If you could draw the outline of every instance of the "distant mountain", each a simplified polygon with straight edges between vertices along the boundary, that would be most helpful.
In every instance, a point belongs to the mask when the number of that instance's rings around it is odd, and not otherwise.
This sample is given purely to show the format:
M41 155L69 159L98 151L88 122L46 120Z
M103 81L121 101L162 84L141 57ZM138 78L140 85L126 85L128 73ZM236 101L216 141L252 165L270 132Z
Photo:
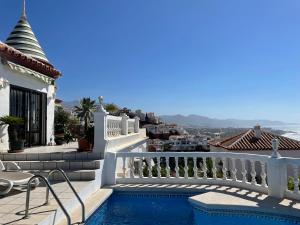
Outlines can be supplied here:
M264 127L271 126L275 126L288 125L285 123L280 121L262 120L250 120L228 119L216 119L198 115L190 115L186 116L180 115L163 115L159 117L165 122L168 123L174 123L184 127L192 127L196 128L199 127L220 128L232 127L241 128L253 127L254 125L259 124Z
M62 102L62 105L65 110L70 112L73 111L74 107L78 105L79 105L79 100L73 100L75 101Z

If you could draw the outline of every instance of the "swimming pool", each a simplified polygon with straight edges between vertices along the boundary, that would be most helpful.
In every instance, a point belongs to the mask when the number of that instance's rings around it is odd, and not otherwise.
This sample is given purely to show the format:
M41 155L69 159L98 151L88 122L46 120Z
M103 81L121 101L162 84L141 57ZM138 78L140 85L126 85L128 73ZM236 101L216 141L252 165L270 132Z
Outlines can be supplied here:
M275 217L262 214L251 214L243 213L241 214L218 211L212 213L196 207L189 203L188 198L198 193L180 193L172 194L145 192L114 192L105 203L94 212L87 221L86 225L221 225L272 225L285 225L300 224L300 222L286 217Z

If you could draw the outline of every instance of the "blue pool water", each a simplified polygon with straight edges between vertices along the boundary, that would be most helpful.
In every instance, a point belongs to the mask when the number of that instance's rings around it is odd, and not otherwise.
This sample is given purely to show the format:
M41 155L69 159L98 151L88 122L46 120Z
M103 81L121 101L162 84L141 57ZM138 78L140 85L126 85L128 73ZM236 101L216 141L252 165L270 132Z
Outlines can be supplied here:
M86 224L89 225L221 225L285 225L300 224L299 222L285 218L267 216L262 214L260 215L231 214L227 212L225 213L219 212L207 213L198 208L194 208L188 201L188 197L195 194L179 194L169 195L161 193L154 193L120 192L115 192L102 206L98 208L92 216L88 220Z

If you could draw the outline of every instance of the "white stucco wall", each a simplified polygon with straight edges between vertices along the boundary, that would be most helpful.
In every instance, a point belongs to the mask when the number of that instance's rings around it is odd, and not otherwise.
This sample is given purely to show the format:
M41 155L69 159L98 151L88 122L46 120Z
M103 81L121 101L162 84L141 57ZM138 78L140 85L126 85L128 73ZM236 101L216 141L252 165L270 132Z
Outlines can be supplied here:
M8 81L8 85L4 88L0 88L0 116L9 115L9 108L10 88L10 84L30 89L40 92L47 93L47 143L49 143L51 138L54 133L54 119L55 97L55 89L54 85L50 85L30 75L16 71L11 70L8 65L2 64L0 60L0 77ZM8 151L8 141L7 128L0 128L0 151Z

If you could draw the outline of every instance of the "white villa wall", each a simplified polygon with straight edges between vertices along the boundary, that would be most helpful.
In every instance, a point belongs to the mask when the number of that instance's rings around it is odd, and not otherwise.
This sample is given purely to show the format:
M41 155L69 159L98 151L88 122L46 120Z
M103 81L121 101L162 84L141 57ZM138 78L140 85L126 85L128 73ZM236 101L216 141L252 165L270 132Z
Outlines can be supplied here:
M47 143L49 143L51 138L54 134L54 120L55 98L55 89L54 85L50 85L45 83L30 75L29 75L11 70L7 65L0 63L0 77L8 81L8 85L4 88L0 89L0 116L9 115L9 110L10 88L10 84L30 89L40 92L47 93ZM9 146L8 139L7 128L0 130L0 151L7 151Z

